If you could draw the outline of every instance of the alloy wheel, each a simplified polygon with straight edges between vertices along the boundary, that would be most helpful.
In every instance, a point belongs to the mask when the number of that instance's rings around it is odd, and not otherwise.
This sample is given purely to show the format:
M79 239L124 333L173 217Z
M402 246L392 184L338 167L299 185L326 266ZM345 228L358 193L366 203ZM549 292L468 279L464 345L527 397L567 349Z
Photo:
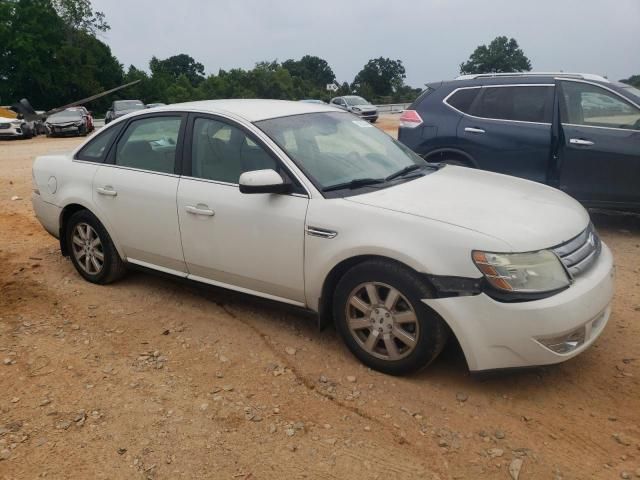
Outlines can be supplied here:
M87 223L78 223L73 230L72 239L72 243L73 253L77 263L84 272L90 275L97 275L102 271L104 264L104 252L101 240L95 229Z
M411 354L417 346L419 334L419 325L416 313L408 299L392 286L376 282L367 282L357 286L348 297L345 316L350 333L362 349L371 355L384 360L399 360Z

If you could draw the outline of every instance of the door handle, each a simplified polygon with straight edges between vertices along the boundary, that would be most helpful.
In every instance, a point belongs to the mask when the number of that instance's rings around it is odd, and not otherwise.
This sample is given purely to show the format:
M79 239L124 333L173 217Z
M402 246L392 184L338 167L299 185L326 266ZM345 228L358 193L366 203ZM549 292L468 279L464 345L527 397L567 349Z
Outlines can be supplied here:
M198 206L194 206L188 205L185 208L186 211L191 214L197 215L210 216L214 216L215 212L207 207L208 206L199 204Z
M486 133L484 129L473 127L467 127L463 130L465 130L465 132L481 134Z
M585 146L593 146L595 142L588 140L576 138L571 138L569 141L570 144Z
M106 187L99 187L97 188L97 192L102 195L109 196L113 196L113 197L117 196L117 191L114 190L113 187L109 186L104 186Z

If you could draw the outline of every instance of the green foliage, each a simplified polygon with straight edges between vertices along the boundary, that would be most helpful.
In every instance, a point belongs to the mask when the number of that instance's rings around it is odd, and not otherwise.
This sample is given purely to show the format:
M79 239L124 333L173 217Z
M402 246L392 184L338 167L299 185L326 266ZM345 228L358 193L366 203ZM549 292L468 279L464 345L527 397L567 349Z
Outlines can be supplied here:
M91 32L106 28L101 16L87 9L86 0L77 0L78 8L73 11L72 6L75 0L66 0L55 5L51 0L0 0L0 70L3 80L0 84L0 104L10 104L26 96L37 109L53 108L117 85L122 82L122 67L111 53L109 47L95 38ZM57 10L62 3L73 13L63 18ZM105 100L94 103L88 108L102 108L107 104ZM79 12L90 12L90 17L83 18Z
M509 39L505 36L498 36L488 46L484 45L478 46L471 55L468 61L460 65L460 74L499 73L529 71L531 70L531 63L524 53L519 47L517 42L514 38Z
M325 89L327 84L335 82L336 78L334 73L326 60L320 58L316 56L306 55L299 60L289 59L282 63L282 67L290 72L290 76L299 78L302 82L319 89Z
M633 86L637 88L640 88L640 75L633 75L628 78L619 80L623 83L625 83Z
M52 5L69 30L73 32L81 32L87 34L94 35L100 32L105 32L111 28L106 22L104 13L100 12L94 12L90 0L53 0Z
M201 63L197 62L190 56L186 54L180 54L168 58L164 60L159 60L154 56L151 60L149 66L153 76L166 76L173 81L177 81L183 74L193 86L198 85L204 78L204 67Z
M10 104L26 96L37 109L54 108L123 84L139 80L136 85L89 103L87 107L99 115L116 99L139 99L146 103L158 102L173 103L195 100L228 98L317 99L329 100L332 96L358 93L373 102L401 102L413 100L420 91L404 85L405 71L401 61L381 57L370 60L358 74L353 83L343 82L336 93L326 91L326 84L336 82L335 74L326 60L312 55L306 55L299 59L289 59L280 64L277 60L260 62L248 70L237 68L206 76L204 66L185 53L162 59L151 57L148 72L132 66L125 71L108 46L96 38L96 34L110 29L103 14L93 10L90 0L0 0L0 104Z
M392 60L388 58L379 57L375 59L370 60L356 76L352 85L352 90L365 98L369 98L388 96L392 96L402 88L406 74L405 69L401 60Z

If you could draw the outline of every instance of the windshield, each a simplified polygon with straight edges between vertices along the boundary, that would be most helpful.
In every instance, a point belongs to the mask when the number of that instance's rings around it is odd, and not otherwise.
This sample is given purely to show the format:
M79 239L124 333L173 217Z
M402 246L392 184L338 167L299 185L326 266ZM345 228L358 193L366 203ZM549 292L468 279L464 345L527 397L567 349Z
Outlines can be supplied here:
M144 104L140 101L136 100L125 100L123 101L116 101L114 105L116 110L140 110L145 108Z
M58 120L62 119L69 120L74 120L79 119L83 116L79 110L66 110L61 112L56 113L48 117L48 120Z
M368 105L369 103L368 101L361 97L357 96L346 96L344 98L349 106L364 105Z
M387 184L391 181L389 177L409 167L415 169L428 165L423 159L385 133L366 121L360 120L347 113L335 112L324 112L282 117L256 122L257 126L271 138L284 150L321 190L333 189L337 186L364 179ZM352 189L359 185L355 185L343 187Z

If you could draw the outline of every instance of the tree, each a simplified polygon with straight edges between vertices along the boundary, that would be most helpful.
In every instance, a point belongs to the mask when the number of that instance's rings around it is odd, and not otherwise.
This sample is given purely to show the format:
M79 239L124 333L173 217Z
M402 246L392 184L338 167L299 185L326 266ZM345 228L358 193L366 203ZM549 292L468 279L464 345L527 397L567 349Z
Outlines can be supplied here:
M61 19L62 19L69 29L94 36L99 32L107 32L111 27L106 23L104 12L94 12L90 0L52 0L53 6Z
M373 96L391 96L403 86L405 77L405 69L401 60L392 60L388 58L379 57L375 59L371 59L356 76L352 85L352 89L361 95L370 98Z
M460 74L499 73L531 71L531 63L524 53L519 47L517 41L513 38L509 39L505 36L498 36L488 46L484 45L478 46L471 55L468 61L460 65Z
M292 77L297 77L310 84L315 87L324 89L326 85L335 81L335 75L327 61L316 56L306 55L299 60L289 59L282 63L282 67L288 71Z
M623 83L625 83L633 86L637 88L640 88L640 75L633 75L629 77L630 78L619 80Z
M154 56L151 60L149 65L153 76L160 75L166 75L175 81L182 75L186 76L190 83L194 86L198 85L204 78L204 66L189 55L185 54L179 54L160 61Z
M65 0L63 17L58 9L62 3L52 0L0 0L0 73L0 97L3 103L12 103L24 97L28 98L37 109L45 109L56 107L115 86L122 82L122 67L112 54L108 46L96 39L92 32L106 28L103 21L96 21L97 16L83 0ZM106 101L99 101L93 105L102 106ZM73 15L66 15L65 11L74 11Z

